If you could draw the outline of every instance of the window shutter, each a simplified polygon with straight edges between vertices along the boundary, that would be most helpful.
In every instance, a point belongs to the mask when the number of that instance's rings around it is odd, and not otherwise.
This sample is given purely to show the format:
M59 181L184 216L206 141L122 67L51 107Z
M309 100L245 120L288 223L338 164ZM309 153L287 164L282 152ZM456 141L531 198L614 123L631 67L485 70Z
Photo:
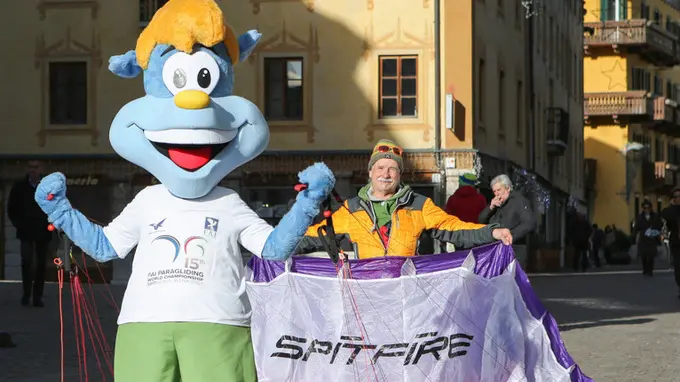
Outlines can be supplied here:
M601 4L600 11L600 17L601 21L607 21L608 17L608 0L600 0Z

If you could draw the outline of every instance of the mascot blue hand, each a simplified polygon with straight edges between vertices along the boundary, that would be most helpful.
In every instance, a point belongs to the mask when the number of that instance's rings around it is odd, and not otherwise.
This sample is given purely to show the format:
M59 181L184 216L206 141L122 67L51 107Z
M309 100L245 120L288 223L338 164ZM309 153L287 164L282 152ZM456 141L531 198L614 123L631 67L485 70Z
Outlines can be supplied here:
M66 180L64 174L56 172L44 177L38 185L34 196L36 201L41 208L48 216L48 220L53 223L67 211L71 209L71 205L65 195L66 191ZM55 224L56 228L60 229L61 227ZM53 195L53 198L48 198L49 195Z
M297 198L290 211L285 215L266 241L262 255L264 259L271 260L284 261L291 256L313 221L320 211L319 206L329 195L335 184L335 179L331 170L324 163L316 163L298 174L300 182L308 185L307 189L299 193Z
M297 199L304 198L308 198L320 203L326 199L335 185L335 179L331 170L323 163L319 162L314 164L298 174L300 183L306 184L308 188L299 194Z
M35 192L35 199L39 206L48 216L48 220L58 229L62 229L72 241L86 253L98 262L106 262L119 257L104 234L102 227L91 222L81 213L73 208L66 197L66 177L60 173L52 173L41 180ZM52 199L48 195L53 195Z

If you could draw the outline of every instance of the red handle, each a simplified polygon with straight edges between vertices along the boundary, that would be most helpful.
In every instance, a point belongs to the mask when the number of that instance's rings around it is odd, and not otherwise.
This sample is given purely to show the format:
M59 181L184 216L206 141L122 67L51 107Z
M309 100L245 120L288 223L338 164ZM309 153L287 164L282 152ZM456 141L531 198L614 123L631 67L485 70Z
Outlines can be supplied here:
M307 184L303 184L301 183L296 185L295 184L294 188L296 192L300 192L306 190L308 188Z
M55 229L54 225L49 223L47 227L48 231L54 231ZM47 197L47 200L50 201L54 199L54 195L50 193Z

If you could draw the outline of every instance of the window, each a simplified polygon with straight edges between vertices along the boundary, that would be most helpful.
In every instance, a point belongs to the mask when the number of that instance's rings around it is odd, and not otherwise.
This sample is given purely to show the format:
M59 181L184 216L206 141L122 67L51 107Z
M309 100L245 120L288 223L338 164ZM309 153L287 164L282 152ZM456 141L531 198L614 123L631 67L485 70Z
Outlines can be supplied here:
M81 125L87 123L87 64L84 62L51 62L49 65L49 108L50 124L55 125Z
M478 86L478 98L477 102L478 118L479 122L483 122L485 97L486 75L485 71L486 71L484 59L480 59L479 62L478 77L479 75Z
M653 93L657 95L663 95L663 87L662 83L663 83L661 78L655 75L654 78L654 82Z
M651 91L651 87L650 80L651 76L650 73L643 69L639 68L632 68L632 77L631 90L645 90L649 92Z
M642 19L647 19L649 16L649 7L644 1L642 2L641 3L641 7L640 12L641 10L641 14L640 14Z
M267 119L274 120L303 120L303 59L299 57L297 58L265 58L264 64L265 74L264 78L265 84L264 94L265 96L265 115Z
M167 3L170 0L140 0L139 4L140 8L139 10L140 14L140 22L147 23L151 20L156 11Z
M504 127L505 117L504 97L505 87L505 74L503 70L500 70L499 74L498 93L498 113L499 123L498 125L499 133L505 132L505 125Z
M516 115L516 141L519 142L523 141L523 115L524 109L523 105L524 103L524 99L523 82L518 79L516 89L516 100L517 98L516 104L517 108Z
M417 56L380 56L380 104L379 117L417 117Z
M655 9L654 12L654 21L657 25L661 25L661 17L660 13L658 9Z
M621 21L627 19L627 0L605 0L601 2L602 6L600 18L601 18L601 21Z
M667 80L666 83L666 92L665 94L666 98L672 98L673 92L673 86L671 82L672 81Z
M662 140L658 137L656 137L654 143L654 148L655 154L654 152L655 161L664 161L664 148Z
M551 70L553 67L553 53L555 48L554 45L554 24L553 19L551 16L549 19L549 38L548 65Z
M676 158L675 154L674 147L670 142L667 142L666 145L667 154L668 158L668 162L674 164L676 163Z

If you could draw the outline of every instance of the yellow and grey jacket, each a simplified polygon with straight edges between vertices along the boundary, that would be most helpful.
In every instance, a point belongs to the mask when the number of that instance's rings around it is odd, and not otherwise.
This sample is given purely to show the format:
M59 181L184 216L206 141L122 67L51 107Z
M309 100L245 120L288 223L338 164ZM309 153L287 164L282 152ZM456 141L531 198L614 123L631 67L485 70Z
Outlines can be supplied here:
M337 239L344 250L354 251L359 258L370 258L386 256L401 256L406 257L415 256L419 238L424 231L429 231L433 238L446 242L452 243L457 247L469 248L493 242L492 229L497 225L484 225L464 222L436 206L432 200L409 189L397 201L396 207L391 216L391 227L387 246L381 240L376 221L376 215L371 202L358 196L345 201L343 205L332 214L332 220ZM318 227L326 225L324 221L310 227L297 249L297 254L302 254L324 250L322 239L318 235Z

